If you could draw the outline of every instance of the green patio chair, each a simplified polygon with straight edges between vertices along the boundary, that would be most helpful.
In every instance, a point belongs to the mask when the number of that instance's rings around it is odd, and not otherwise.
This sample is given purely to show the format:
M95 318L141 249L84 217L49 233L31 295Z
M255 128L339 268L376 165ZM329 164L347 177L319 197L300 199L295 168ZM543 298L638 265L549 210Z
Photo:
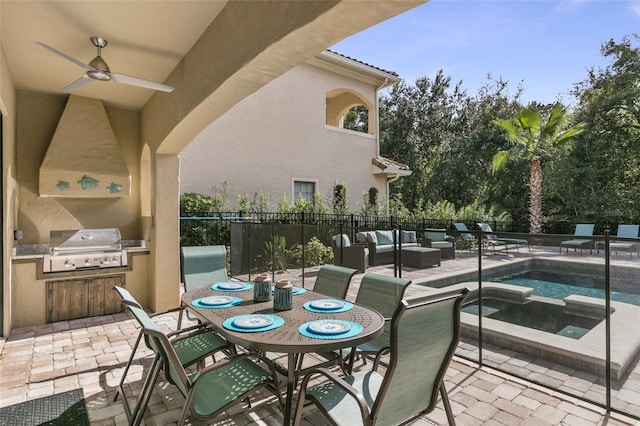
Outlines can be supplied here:
M407 279L392 277L374 273L368 273L363 276L356 298L355 303L374 309L382 315L385 319L385 325L383 333L373 340L346 351L349 359L346 363L346 369L349 374L352 371L356 356L360 356L366 364L366 356L373 356L377 360L388 351L389 345L391 318L404 296L405 291L412 281Z
M330 297L345 300L348 291L350 283L353 277L358 271L355 269L333 265L324 265L319 268L314 286L313 291ZM325 353L318 354L327 360L315 366L343 365L343 359L340 351ZM305 354L301 354L297 360L298 370L301 370Z
M153 368L147 377L143 386L142 396L137 404L132 425L140 425L150 397L155 387L161 369L167 380L178 388L180 392L186 399L183 404L181 417L177 425L183 425L189 413L198 420L208 420L214 418L230 407L246 399L256 390L266 386L274 392L282 409L283 403L275 370L271 361L259 354L251 353L231 356L195 373L189 374L184 368L174 345L160 330L152 326L143 328L144 335L156 354ZM268 370L264 368L252 359L261 361L268 366Z
M235 348L219 335L203 326L199 325L168 333L167 337L171 339L172 344L182 365L186 367L201 362L209 356L214 357L216 353L223 351L230 353L235 353ZM134 317L140 325L141 329L133 346L114 397L115 402L119 395L123 395L123 405L127 418L131 421L134 415L125 396L124 385L128 371L133 362L136 351L143 336L142 328L159 329L151 317L125 288L115 286L114 290L121 296L123 305L127 306ZM146 347L152 349L149 342L145 340Z
M353 277L358 271L355 269L333 265L324 265L319 268L314 286L313 291L335 298L341 299L345 299L349 288L350 283Z
M592 239L578 238L579 239L574 239L562 241L560 245L560 254L562 254L562 247L566 248L566 253L568 253L569 248L574 248L574 253L579 247L580 251L580 255L582 255L582 251L585 247L589 247L590 253L592 253L593 243ZM577 224L575 229L574 236L579 237L589 237L593 236L595 224Z
M360 371L345 377L340 377L326 369L314 369L303 377L294 418L294 425L300 425L302 411L306 401L312 401L335 425L394 425L402 424L432 411L436 406L439 392L441 396L449 424L456 425L444 383L444 377L459 341L460 329L460 308L468 293L467 289L452 291L435 292L431 295L410 301L402 301L395 312L391 324L389 364L384 374L377 373L375 363L372 371ZM327 380L309 388L310 380L319 376Z
M184 286L185 292L190 290L228 280L226 257L226 247L223 245L214 245L212 246L185 246L181 247L181 279ZM180 312L178 320L178 328L181 328L184 310L183 308ZM188 312L189 319L195 319Z

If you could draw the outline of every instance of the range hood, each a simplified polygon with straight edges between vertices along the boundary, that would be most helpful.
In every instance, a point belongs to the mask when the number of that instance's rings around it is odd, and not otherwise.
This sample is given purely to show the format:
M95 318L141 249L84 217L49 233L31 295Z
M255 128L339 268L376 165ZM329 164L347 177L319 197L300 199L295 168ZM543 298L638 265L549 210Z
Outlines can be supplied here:
M83 197L104 198L130 196L131 177L118 142L112 129L102 102L98 100L71 95L56 129L39 171L39 192L42 197L68 197L79 198Z

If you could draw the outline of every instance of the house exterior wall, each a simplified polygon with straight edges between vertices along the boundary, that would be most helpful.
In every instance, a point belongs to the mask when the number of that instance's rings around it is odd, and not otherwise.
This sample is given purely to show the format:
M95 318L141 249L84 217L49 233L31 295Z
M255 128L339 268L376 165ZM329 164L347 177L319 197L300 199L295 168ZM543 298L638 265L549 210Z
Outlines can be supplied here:
M362 202L362 194L374 186L381 194L386 191L386 180L382 175L373 175L371 161L377 152L377 135L346 130L326 124L327 93L336 89L349 89L363 97L369 105L376 105L377 88L367 83L304 63L282 75L239 103L199 134L193 142L181 152L181 193L193 192L210 195L213 186L226 182L230 204L235 207L236 195L246 193L251 200L255 193L268 193L273 208L284 195L293 202L293 180L316 181L316 192L328 201L336 183L345 181L350 207L355 211ZM370 111L370 129L376 129L377 114L373 107Z
M0 331L0 336L7 336L11 328L11 323L8 319L8 313L10 312L12 295L10 283L12 282L11 254L14 243L13 232L16 228L19 199L18 194L18 185L16 179L16 146L15 142L16 124L16 93L6 59L2 43L0 43L0 111L2 115L2 184L3 226L2 233L4 237L2 241L2 276L3 284L0 290L2 294L2 327ZM0 1L0 13L2 13L2 5ZM3 343L0 339L0 350Z

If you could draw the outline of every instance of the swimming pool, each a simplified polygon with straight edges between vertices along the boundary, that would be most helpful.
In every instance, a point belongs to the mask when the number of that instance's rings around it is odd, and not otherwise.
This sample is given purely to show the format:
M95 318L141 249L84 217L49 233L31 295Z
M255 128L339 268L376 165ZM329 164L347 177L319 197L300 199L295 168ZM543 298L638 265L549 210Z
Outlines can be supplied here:
M533 300L525 303L518 303L492 298L482 298L482 316L550 333L575 339L579 339L601 322L604 317L594 318L565 312L565 306ZM479 305L477 299L463 305L462 312L478 315L479 311Z
M533 270L491 279L491 281L532 288L534 295L558 299L562 299L573 294L605 299L605 282L604 277L593 276L569 273L545 270ZM612 286L611 300L627 303L640 306L640 294L634 294L632 286L622 281L613 281ZM637 284L635 287L640 288Z

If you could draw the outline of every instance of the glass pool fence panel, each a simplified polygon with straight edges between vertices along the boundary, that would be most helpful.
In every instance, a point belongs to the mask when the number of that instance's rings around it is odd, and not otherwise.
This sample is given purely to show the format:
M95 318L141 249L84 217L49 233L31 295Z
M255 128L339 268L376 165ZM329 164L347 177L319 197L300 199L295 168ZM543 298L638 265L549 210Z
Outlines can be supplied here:
M610 325L611 391L608 396L614 410L630 414L636 418L640 418L640 259L638 258L640 249L640 239L621 239L612 235L609 240L609 267L611 303L611 314ZM598 256L605 256L607 252L605 244L604 251L599 247ZM599 387L605 388L604 383Z

